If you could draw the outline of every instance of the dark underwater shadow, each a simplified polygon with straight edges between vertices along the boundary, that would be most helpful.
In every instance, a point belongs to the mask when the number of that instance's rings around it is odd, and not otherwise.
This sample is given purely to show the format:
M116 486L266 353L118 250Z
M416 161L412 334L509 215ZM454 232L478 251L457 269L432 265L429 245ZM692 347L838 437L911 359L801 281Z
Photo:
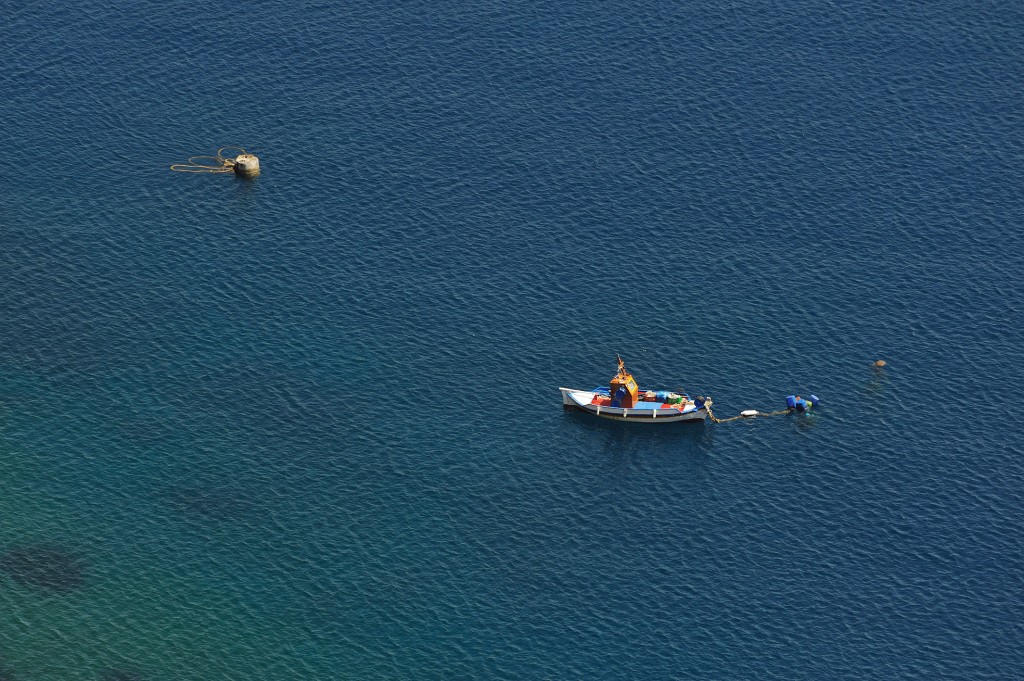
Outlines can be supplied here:
M211 368L192 378L182 395L189 409L218 421L225 421L249 438L260 443L279 442L283 439L306 444L346 437L349 421L344 415L343 407L350 398L345 387L320 381L305 367L291 367L286 363L254 361L231 362Z
M77 555L60 547L47 544L39 544L13 548L0 555L0 572L22 586L42 592L59 595L67 595L84 587L86 566L85 561Z
M221 487L193 486L182 485L172 487L164 491L162 496L170 507L187 516L226 520L237 518L247 515L256 508L256 502L252 497L239 490Z
M870 399L876 399L883 395L889 387L890 383L890 379L884 367L872 367L872 375L870 379L859 384L858 386L862 393Z
M101 681L144 681L144 676L140 673L134 670L118 668L110 668L102 671L99 677Z
M131 414L121 417L114 416L111 420L113 427L113 436L126 443L144 446L157 443L172 442L177 435L175 427L170 423L164 420Z
M567 427L584 429L594 434L593 447L610 468L625 470L639 466L641 462L657 460L697 463L705 460L712 449L714 426L703 422L662 424L625 423L603 419L575 411L566 411L563 415Z

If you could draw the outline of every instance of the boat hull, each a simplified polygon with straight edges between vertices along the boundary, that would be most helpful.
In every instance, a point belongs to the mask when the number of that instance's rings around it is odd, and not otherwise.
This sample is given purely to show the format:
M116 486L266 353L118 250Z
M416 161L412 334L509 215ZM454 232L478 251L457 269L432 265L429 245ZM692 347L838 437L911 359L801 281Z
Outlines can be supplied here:
M597 392L564 388L560 388L564 408L576 410L609 420L635 423L662 424L685 422L704 422L708 412L706 407L697 408L691 404L682 410L673 407L663 408L657 403L639 403L640 407L627 409L601 405L590 404Z

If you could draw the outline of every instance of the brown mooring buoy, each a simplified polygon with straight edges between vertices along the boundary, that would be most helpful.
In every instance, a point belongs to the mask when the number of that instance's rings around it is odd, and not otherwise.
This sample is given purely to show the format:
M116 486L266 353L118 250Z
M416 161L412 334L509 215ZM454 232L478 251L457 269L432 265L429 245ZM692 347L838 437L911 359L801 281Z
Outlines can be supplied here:
M874 367L879 368L886 366L886 362L883 360L878 360L874 362Z
M243 153L234 158L234 170L237 175L248 178L254 177L258 176L260 171L258 158L253 154Z

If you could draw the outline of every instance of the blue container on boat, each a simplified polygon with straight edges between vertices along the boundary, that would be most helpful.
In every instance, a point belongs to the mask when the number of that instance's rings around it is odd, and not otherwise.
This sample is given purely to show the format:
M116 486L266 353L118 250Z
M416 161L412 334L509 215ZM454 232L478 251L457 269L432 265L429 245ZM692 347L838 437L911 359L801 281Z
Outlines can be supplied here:
M791 395L786 397L786 402L787 408L792 409L796 408L796 399L795 395Z
M611 407L618 408L622 406L622 401L626 396L627 393L624 387L619 387L612 399L611 403Z
M669 391L656 391L656 401L660 402L664 402L668 401L669 397Z
M694 399L694 404L696 409L700 409L704 407L706 401L704 397L699 396Z

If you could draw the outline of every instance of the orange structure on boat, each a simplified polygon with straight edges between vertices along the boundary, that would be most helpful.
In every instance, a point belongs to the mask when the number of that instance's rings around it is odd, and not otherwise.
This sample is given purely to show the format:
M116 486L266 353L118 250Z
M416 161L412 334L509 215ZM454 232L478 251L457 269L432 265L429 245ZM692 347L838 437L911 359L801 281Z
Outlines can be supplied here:
M618 373L610 380L610 395L612 400L618 400L619 404L615 405L625 408L633 408L636 404L638 400L638 387L632 375L625 369L623 360L617 356L618 362ZM620 393L621 388L624 392Z

